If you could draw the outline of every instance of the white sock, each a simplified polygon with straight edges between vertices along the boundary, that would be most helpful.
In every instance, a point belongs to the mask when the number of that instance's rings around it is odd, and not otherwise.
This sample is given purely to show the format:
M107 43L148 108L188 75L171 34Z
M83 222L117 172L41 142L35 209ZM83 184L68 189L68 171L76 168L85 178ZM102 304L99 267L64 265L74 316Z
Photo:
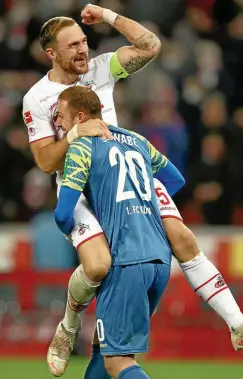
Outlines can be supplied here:
M73 273L70 278L68 288L68 296L65 314L64 318L62 322L66 330L75 333L77 329L78 323L80 323L84 311L95 296L96 290L99 287L100 283L96 283L89 280L86 276L83 269L82 265L79 266Z
M201 297L223 318L230 328L236 329L243 324L243 316L232 294L220 273L217 269L206 257L201 251L194 259L185 263L181 263L180 266L186 277L189 283L196 293Z

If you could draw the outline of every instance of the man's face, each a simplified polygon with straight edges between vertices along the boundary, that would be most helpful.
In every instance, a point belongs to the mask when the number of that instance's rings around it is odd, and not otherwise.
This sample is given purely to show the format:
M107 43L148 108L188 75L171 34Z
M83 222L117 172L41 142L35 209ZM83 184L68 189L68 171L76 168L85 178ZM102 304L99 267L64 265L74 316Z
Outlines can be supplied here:
M59 128L60 126L65 133L66 133L70 130L71 130L73 126L77 123L77 119L70 111L67 101L61 100L60 100L58 104L57 111L58 118L57 120L57 124Z
M56 61L60 66L63 70L70 74L74 74L79 75L84 74L88 72L88 48L87 39L79 25L76 24L69 27L64 28L59 32L57 36L57 40L55 49L56 55Z

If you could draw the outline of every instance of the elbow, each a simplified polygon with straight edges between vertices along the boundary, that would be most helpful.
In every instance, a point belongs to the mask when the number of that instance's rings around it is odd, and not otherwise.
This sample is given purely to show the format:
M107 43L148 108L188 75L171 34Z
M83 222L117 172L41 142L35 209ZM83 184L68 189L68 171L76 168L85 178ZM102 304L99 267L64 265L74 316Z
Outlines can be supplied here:
M170 196L173 196L174 195L181 190L181 189L185 184L185 179L181 176L182 177L178 178L175 180L173 185L169 184L167 188L166 183L165 186Z
M54 214L54 218L57 225L58 226L62 225L63 223L64 225L67 219L66 216L63 212L62 213L58 207L57 207Z
M160 39L155 35L154 34L153 44L151 48L152 59L153 58L154 58L158 56L160 54L162 45Z
M43 170L42 171L47 174L49 175L53 175L55 172L56 171L51 168L47 168L49 167L46 168Z
M51 165L46 164L42 164L38 162L37 163L37 164L40 170L46 174L51 175L55 173L55 171Z
M179 174L176 180L177 185L175 186L177 187L175 193L179 191L185 184L185 180L183 176L179 173Z
M185 182L185 180L183 176L181 175L180 179L179 180L179 184L178 185L180 190L183 186L184 188Z
M168 192L170 196L173 196L174 195L181 190L181 188L185 185L185 181L184 177L180 174L180 176L178 175L176 179L175 181L174 179L174 185L170 186L168 186Z
M72 229L70 226L71 217L69 214L58 207L57 207L55 211L54 217L56 224L61 231L65 234L69 235Z
M41 151L41 154L39 151L39 153L35 155L35 161L39 169L46 174L50 175L54 174L56 170L55 169L51 160L50 159L46 159L46 155L45 153Z

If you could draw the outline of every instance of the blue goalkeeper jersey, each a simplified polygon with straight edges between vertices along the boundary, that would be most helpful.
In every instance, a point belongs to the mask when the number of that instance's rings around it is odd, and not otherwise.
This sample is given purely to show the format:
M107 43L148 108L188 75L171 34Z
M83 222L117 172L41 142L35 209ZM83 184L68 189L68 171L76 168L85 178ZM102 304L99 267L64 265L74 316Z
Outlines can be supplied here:
M67 153L64 172L64 177L59 197L59 203L64 195L66 186L74 191L83 192L94 212L105 234L109 244L114 265L127 265L156 260L160 260L167 264L171 264L171 250L163 229L154 189L153 174L163 167L167 165L167 159L160 153L143 137L133 132L120 128L109 126L115 140L104 140L98 137L84 137L79 139L70 146Z

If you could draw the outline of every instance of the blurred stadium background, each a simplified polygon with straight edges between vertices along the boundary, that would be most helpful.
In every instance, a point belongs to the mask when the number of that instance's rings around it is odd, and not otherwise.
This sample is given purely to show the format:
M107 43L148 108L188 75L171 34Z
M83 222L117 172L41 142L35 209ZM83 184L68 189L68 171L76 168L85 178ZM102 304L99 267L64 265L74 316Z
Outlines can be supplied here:
M163 43L162 54L143 71L116 85L115 100L120 126L130 128L144 135L177 166L186 178L187 185L175 198L186 224L193 228L203 251L219 268L231 287L239 305L243 308L243 17L243 0L102 0L94 2L141 22L160 36ZM77 263L75 253L53 224L52 210L55 206L55 179L44 174L36 168L29 150L27 133L21 117L23 96L33 84L41 78L50 66L38 43L38 33L43 22L52 16L67 15L79 20L80 9L88 2L80 0L0 0L0 238L0 377L4 379L21 379L32 376L37 379L49 378L44 359L48 344L64 311L68 278ZM150 351L147 357L140 357L152 378L157 379L167 376L185 378L242 378L241 357L232 350L226 325L191 291L174 261L171 281L157 313L152 322ZM108 25L98 25L93 28L85 27L91 56L115 50L127 42ZM84 327L66 378L83 377L94 324L94 306L87 312Z

